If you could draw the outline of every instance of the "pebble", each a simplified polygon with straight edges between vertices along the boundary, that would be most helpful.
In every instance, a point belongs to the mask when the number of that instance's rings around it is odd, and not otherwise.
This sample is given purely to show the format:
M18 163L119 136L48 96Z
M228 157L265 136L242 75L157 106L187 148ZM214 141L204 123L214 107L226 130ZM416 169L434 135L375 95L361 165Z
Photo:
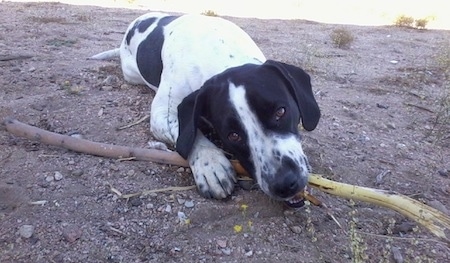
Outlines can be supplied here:
M184 204L185 206L185 207L189 208L193 208L194 206L194 202L191 200L187 201L186 200Z
M300 234L302 232L302 228L298 226L291 226L290 228L293 233Z
M150 203L149 202L146 206L146 209L153 209L154 208L154 204Z
M216 242L219 247L222 248L226 248L227 246L227 241L225 240L217 240Z
M253 251L251 250L247 252L246 251L245 256L250 257L253 255Z
M33 235L35 227L32 225L23 225L19 227L18 231L20 236L24 238L29 238Z
M127 172L127 176L132 176L136 173L135 172L134 170L130 170Z
M185 203L187 201L185 199L181 198L177 198L177 202L181 205Z
M185 172L185 169L182 167L179 168L175 171L179 173Z
M59 181L63 179L63 175L58 171L57 170L54 174L54 179L57 181Z
M220 249L223 254L228 256L231 255L231 249L229 248L223 248L221 249Z
M73 173L70 173L74 176L78 177L82 175L83 175L84 171L80 169L77 169L71 172Z
M172 212L172 207L169 205L167 205L164 210L165 212L170 213Z
M443 170L438 170L438 174L444 177L450 177L450 170L441 169Z
M404 260L399 248L394 246L391 249L391 251L393 255L394 261L397 263L403 263L404 261Z
M62 234L65 240L69 242L69 243L73 243L74 242L80 238L82 234L82 231L78 226L74 225L68 225L63 229Z
M111 86L102 86L101 89L103 91L110 91L114 88Z
M141 205L142 205L142 200L139 198L132 198L130 201L131 206L137 207Z
M46 182L50 182L54 181L54 176L50 175L46 176L45 180Z
M120 87L120 89L129 89L130 87L130 85L126 84L122 84Z
M184 221L188 219L185 213L180 211L179 211L177 215L181 223L182 222L186 222Z
M392 129L396 129L396 125L393 123L387 123L386 126L387 128Z

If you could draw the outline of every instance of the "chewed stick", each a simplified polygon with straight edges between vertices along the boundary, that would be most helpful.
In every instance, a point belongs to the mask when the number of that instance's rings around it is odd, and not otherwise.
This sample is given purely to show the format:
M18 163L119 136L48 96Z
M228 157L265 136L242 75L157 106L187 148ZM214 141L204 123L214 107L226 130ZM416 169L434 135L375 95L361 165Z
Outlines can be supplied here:
M362 201L388 208L394 210L407 217L419 223L441 239L450 244L450 217L442 212L406 196L390 191L381 190L341 183L326 179L320 175L314 174L310 174L308 182L310 186L326 193L344 198ZM170 152L152 149L137 148L100 143L47 131L22 123L12 118L7 118L2 122L5 129L12 134L32 140L38 141L45 144L56 146L82 153L99 156L119 159L128 158L165 164L169 164L186 167L188 166L188 162L175 152ZM237 161L231 161L238 174L247 174L242 167Z

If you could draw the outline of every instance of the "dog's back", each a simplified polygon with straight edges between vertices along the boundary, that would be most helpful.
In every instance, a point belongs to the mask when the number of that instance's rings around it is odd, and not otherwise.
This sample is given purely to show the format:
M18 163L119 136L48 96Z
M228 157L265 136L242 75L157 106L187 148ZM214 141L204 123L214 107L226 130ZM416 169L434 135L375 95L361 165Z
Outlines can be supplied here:
M222 18L197 15L190 15L174 16L163 13L149 13L136 18L129 26L119 48L103 52L91 57L91 59L109 59L120 55L123 73L126 81L135 84L145 84L155 89L160 86L161 78L171 78L177 85L188 87L187 91L191 92L199 88L206 80L228 68L249 63L259 64L265 62L265 57L250 37L236 25Z

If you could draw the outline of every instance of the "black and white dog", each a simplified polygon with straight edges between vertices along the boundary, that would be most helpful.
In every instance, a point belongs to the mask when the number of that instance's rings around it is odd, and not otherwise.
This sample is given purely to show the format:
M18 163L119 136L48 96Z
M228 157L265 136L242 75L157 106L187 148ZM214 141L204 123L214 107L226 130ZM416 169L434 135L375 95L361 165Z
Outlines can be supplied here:
M146 84L157 92L151 106L151 131L157 139L173 145L181 156L188 160L199 191L204 197L225 198L232 193L236 180L236 174L225 152L235 157L256 181L264 192L274 199L288 201L306 187L309 169L308 161L302 149L298 126L301 120L304 129L310 131L316 128L320 117L320 111L312 91L309 75L298 67L266 59L261 51L249 36L241 28L222 18L197 15L173 16L161 13L148 13L138 18L130 24L119 48L95 55L91 59L106 59L119 56L125 80L134 84ZM222 150L208 139L199 128L206 124L213 128L220 139Z

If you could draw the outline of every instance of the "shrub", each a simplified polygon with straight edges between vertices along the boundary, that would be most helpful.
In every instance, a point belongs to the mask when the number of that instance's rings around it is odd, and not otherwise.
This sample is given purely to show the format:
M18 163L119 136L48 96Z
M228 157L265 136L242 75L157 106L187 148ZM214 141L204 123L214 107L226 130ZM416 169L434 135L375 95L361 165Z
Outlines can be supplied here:
M396 25L394 26L405 27L413 27L414 19L414 18L409 16L403 15L399 15L401 16L398 16L394 23Z
M214 11L212 10L207 10L203 12L200 14L207 16L213 16L215 17L219 15Z
M342 48L349 48L354 39L354 38L351 32L343 28L337 28L332 31L330 35L332 41L335 47Z

